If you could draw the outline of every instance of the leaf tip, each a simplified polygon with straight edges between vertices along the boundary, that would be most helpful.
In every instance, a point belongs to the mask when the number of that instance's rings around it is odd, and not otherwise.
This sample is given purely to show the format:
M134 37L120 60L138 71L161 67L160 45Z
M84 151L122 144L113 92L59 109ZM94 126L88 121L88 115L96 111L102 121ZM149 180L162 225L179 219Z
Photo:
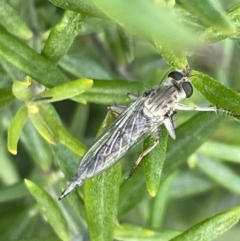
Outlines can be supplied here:
M11 148L9 147L8 149L11 154L16 155L17 153L17 149L13 148Z
M28 189L31 185L32 183L30 180L26 179L24 179L24 182Z
M157 193L157 189L155 188L148 188L148 192L151 197L155 197Z
M90 86L92 86L94 82L93 83L93 79L89 79L87 78L86 80Z

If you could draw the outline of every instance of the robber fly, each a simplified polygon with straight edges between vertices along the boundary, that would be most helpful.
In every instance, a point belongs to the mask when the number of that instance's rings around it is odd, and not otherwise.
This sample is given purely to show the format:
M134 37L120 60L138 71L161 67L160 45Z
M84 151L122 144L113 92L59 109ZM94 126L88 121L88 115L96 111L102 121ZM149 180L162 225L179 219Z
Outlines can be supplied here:
M203 108L184 105L179 103L182 99L191 97L193 91L193 87L189 80L190 69L186 69L182 71L174 71L168 74L168 76L164 84L145 92L140 96L129 94L127 95L134 101L129 107L117 106L110 107L111 110L119 114L118 118L114 121L106 131L106 132L101 135L83 157L76 174L67 187L62 193L58 200L60 200L66 196L77 186L82 185L85 180L93 177L99 174L113 165L131 149L152 134L154 138L154 144L142 152L137 160L133 169L134 170L143 158L157 146L160 140L158 129L160 125L164 124L170 135L174 140L176 137L172 117L177 110L217 111L215 107L209 107Z

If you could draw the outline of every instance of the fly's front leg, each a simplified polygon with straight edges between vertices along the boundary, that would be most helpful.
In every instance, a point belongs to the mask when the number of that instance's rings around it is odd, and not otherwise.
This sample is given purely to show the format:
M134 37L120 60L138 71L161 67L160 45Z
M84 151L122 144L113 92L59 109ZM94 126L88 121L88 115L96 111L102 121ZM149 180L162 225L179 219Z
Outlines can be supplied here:
M179 103L177 103L175 107L175 109L179 110L194 111L210 111L217 112L218 110L220 111L224 111L221 109L217 109L216 107L200 107L190 106Z
M130 99L135 101L136 100L140 97L139 96L135 94L131 93L127 93L127 95Z
M160 138L159 134L158 129L154 132L153 131L154 140L154 144L142 152L139 156L135 163L135 164L130 171L129 175L125 178L127 179L130 179L132 176L137 167L143 158L149 153L159 144Z

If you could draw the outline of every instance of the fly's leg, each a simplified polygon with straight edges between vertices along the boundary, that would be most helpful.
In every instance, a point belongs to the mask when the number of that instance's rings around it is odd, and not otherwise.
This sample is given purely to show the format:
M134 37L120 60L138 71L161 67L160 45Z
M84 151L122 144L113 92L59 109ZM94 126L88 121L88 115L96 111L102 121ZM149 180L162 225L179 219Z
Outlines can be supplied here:
M173 139L176 139L176 136L173 122L172 117L171 115L170 117L166 118L163 122L168 132Z
M109 106L108 109L109 110L114 112L119 115L125 110L128 108L125 106ZM134 101L138 99L139 97L138 95L131 93L129 93L127 94L130 99L134 100Z
M177 103L175 107L175 109L179 110L192 111L211 111L215 112L219 111L224 112L224 110L220 109L215 108L217 107L200 107L190 106L179 103Z
M130 171L129 175L125 178L127 179L130 179L132 176L137 167L143 158L149 153L159 144L160 138L159 134L158 129L154 132L153 131L154 140L154 144L142 152L139 156L135 163L135 164Z
M72 178L72 179L70 183L69 183L67 187L62 193L58 199L59 201L65 197L77 187L75 186L79 186L83 184L82 183L85 181L82 179L81 180L77 174Z
M109 106L108 109L109 110L114 112L119 115L128 107L125 106Z
M130 99L135 101L136 100L140 97L139 96L135 94L131 93L127 93L127 95Z
M204 111L202 112L207 111L205 112L210 111L217 113L218 112L224 113L231 116L238 118L240 118L239 115L236 115L231 112L228 111L223 109L219 108L212 106L214 107L206 107L190 106L178 103L177 103L175 107L175 109L179 110L192 111Z

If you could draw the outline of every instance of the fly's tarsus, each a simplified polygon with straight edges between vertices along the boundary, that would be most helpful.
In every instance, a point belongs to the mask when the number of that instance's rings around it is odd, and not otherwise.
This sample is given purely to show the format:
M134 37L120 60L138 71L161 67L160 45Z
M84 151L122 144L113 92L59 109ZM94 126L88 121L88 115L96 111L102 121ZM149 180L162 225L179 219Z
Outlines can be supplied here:
M132 177L138 166L134 166L136 165L132 166L128 175L128 177L127 175L125 179L128 180L130 180Z
M217 109L217 112L220 112L226 114L228 116L234 117L235 118L239 120L240 120L240 114L234 113L231 111L223 109Z

